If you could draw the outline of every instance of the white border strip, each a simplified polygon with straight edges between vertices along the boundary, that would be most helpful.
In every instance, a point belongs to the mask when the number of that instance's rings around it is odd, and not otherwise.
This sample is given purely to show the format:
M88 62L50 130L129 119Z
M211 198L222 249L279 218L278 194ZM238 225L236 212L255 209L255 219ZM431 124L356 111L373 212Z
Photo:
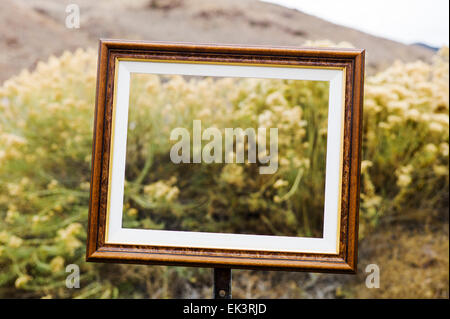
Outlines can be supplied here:
M212 64L176 63L141 61L118 61L118 70L116 88L116 105L115 115L111 178L110 182L111 188L108 222L105 242L109 244L125 244L182 247L209 248L309 253L315 253L338 254L339 217L340 180L342 128L342 114L344 109L343 70L287 67L252 66L243 66ZM285 79L321 81L330 81L329 95L328 126L325 192L324 221L323 238L253 235L199 232L138 229L122 228L123 201L125 170L128 115L131 73L160 74L175 74L182 75Z

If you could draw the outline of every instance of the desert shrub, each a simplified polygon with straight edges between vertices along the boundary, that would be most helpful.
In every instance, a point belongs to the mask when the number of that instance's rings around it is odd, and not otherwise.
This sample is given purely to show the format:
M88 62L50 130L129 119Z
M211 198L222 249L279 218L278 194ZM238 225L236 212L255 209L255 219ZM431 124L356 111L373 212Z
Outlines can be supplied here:
M165 76L142 74L132 76L129 118L128 140L125 197L126 212L125 227L142 227L184 230L310 236L322 235L327 116L328 96L328 84L324 82L269 79L197 78L184 79L180 76ZM173 143L169 143L171 130L176 127L192 128L194 119L200 121L203 129L214 126L223 133L226 127L237 128L278 127L278 168L274 174L259 174L258 164L242 163L183 164L175 165L169 159L170 149ZM235 142L234 149L248 149L248 144L244 140ZM236 157L235 153L231 152L224 157Z
M367 78L365 86L363 151L362 176L362 216L364 220L363 227L376 225L380 217L384 216L384 220L404 220L424 222L431 219L448 220L449 172L448 168L449 144L449 107L448 48L443 48L435 57L432 64L418 62L406 64L398 61L390 68L371 77Z
M191 229L207 224L210 231L242 231L242 225L255 231L274 234L285 228L292 234L314 235L313 231L322 221L309 212L322 208L323 198L315 195L323 183L309 166L320 161L324 152L312 147L313 133L303 127L304 122L316 120L319 127L324 122L322 114L311 114L311 105L326 105L326 87L319 83L300 84L288 81L271 81L245 80L235 84L225 80L212 87L222 92L210 93L207 80L189 82L177 76L162 82L155 78L136 78L133 87L143 94L135 95L136 114L130 113L130 122L134 122L137 134L130 134L130 145L136 145L135 152L128 151L125 193L125 224L134 227L170 227L174 225ZM130 284L137 281L132 267L121 268L124 275L119 277L107 267L84 262L88 199L96 62L96 52L79 50L39 64L33 73L25 72L3 84L0 90L0 230L0 296L63 297L119 297L140 296ZM443 49L431 65L420 62L409 64L397 63L390 68L366 80L361 208L361 232L364 236L384 218L426 220L430 218L448 218L448 49ZM200 97L212 107L220 109L225 105L222 101L232 101L232 111L221 116L222 125L241 123L249 124L230 126L257 127L260 121L274 121L285 124L285 139L280 141L280 170L276 180L263 180L247 168L233 164L210 166L205 165L202 172L218 178L214 188L205 189L201 181L180 171L150 170L153 164L162 162L167 151L157 137L158 130L147 121L142 120L155 100L169 98L177 112L172 121L190 121L199 115L207 127L211 118L208 109L196 103ZM146 275L155 288L177 278L193 276L183 268L169 272L156 268ZM81 266L81 289L65 289L65 266L72 263ZM200 213L193 214L189 204L205 201L209 202ZM283 201L290 188L285 185L296 185L296 196L292 196L281 206L273 203ZM286 137L294 131L302 143L294 144ZM244 186L250 189L249 193L235 193ZM294 182L302 171L302 183ZM326 138L324 130L317 138ZM160 113L161 117L172 115Z

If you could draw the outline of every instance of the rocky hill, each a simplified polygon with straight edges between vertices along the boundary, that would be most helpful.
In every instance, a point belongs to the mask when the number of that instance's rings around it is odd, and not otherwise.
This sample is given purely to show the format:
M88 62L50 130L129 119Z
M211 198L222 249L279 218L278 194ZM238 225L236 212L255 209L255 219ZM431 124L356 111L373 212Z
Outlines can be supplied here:
M78 30L65 28L66 6L73 1L61 0L1 0L0 8L0 83L24 68L33 68L37 61L48 58L51 54L59 54L66 50L73 50L78 47L96 47L99 38L114 38L168 41L285 46L300 46L308 40L329 40L336 43L345 41L367 50L367 64L369 73L387 66L397 59L408 61L420 59L429 60L433 54L432 50L416 45L407 45L374 36L349 28L334 24L299 11L255 0L121 0L77 0L81 14L81 26Z

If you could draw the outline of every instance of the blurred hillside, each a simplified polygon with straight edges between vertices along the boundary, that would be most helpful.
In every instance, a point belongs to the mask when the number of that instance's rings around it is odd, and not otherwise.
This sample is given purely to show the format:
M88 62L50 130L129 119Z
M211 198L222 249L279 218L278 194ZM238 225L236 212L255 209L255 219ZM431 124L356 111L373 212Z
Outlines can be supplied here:
M101 0L97 1L81 0L75 2L80 6L81 18L81 29L67 29L64 24L66 16L65 7L74 1L46 0L1 0L0 6L0 82L4 81L24 68L33 69L38 60L46 60L50 54L59 55L65 50L73 50L78 47L96 47L99 38L115 38L169 41L262 45L285 46L301 46L305 41L327 39L336 43L344 41L367 50L368 73L383 69L397 59L407 62L420 59L428 62L433 54L432 50L418 45L407 45L374 36L349 28L337 25L295 10L254 0L142 0Z

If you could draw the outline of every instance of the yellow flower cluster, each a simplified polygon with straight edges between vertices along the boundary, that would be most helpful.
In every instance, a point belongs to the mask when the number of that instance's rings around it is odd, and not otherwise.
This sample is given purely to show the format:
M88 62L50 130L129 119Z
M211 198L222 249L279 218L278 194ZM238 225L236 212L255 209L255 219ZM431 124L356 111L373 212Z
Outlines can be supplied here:
M81 241L77 238L77 234L78 236L82 230L82 225L79 223L73 223L69 225L66 228L58 230L57 235L58 233L58 238L63 244L69 253L69 254L73 255L76 249L83 245L82 244Z
M179 194L179 190L177 186L173 186L176 182L176 178L174 177L167 181L158 181L154 183L144 186L144 194L148 196L151 202L171 202L177 199Z

